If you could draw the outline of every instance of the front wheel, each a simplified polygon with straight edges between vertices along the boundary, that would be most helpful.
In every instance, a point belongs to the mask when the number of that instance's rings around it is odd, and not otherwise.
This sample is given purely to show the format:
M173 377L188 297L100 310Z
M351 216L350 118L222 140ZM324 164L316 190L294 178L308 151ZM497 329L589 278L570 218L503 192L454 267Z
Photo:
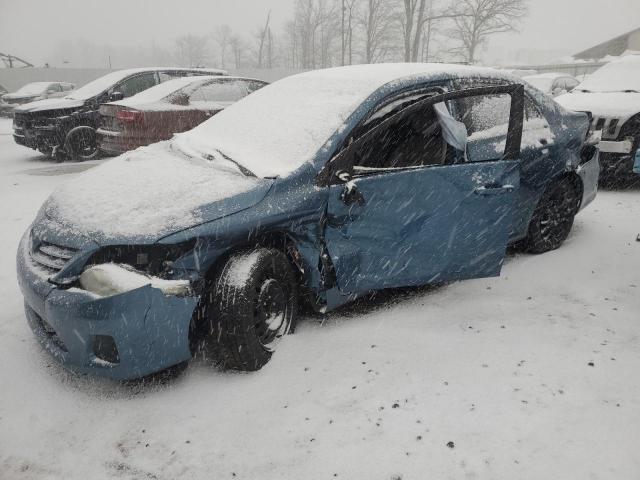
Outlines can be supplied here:
M95 131L92 127L86 126L80 126L71 130L67 135L64 147L65 151L70 158L75 161L83 161L93 159L97 157L99 153Z
M294 331L297 313L297 281L292 268L285 254L275 249L261 248L256 250L232 255L226 262L218 276L209 288L204 307L208 333L206 343L206 351L226 369L249 371L258 370L268 362L283 336Z
M534 213L528 229L528 235L523 242L525 249L532 253L542 253L559 248L568 237L573 225L575 216L579 210L580 199L577 187L571 178L565 177L551 184L544 193Z

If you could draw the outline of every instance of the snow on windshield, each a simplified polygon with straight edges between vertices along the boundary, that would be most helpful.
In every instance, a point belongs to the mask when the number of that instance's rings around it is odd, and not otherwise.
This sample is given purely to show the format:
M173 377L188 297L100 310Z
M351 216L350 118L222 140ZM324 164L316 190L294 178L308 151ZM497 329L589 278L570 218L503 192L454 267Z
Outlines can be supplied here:
M289 77L261 89L223 111L189 132L178 135L175 140L177 147L186 152L198 152L210 155L215 149L230 157L257 175L262 177L285 176L312 159L318 151L364 100L376 90L387 83L406 76L423 74L426 78L449 74L486 75L500 76L499 72L489 69L439 64L379 64L334 68L304 73Z
M596 92L622 92L630 90L640 92L640 55L630 55L613 61L599 69L577 87L577 90Z
M168 142L161 142L123 155L78 176L54 192L47 203L46 215L65 223L65 228L109 238L125 235L157 236L192 226L201 222L200 207L249 190L263 180L245 176L230 169L217 168L209 161L185 157L172 151Z
M26 95L35 95L43 93L48 87L52 83L48 82L34 82L25 85L16 91L15 94Z

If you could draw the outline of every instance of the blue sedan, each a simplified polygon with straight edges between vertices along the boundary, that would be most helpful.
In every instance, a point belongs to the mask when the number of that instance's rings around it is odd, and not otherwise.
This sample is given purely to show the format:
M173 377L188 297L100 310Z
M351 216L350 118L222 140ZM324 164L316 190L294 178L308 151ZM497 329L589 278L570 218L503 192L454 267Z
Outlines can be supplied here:
M265 87L191 131L177 135L174 139L130 152L78 176L52 194L21 241L17 257L18 278L24 296L27 320L46 350L72 371L122 379L137 378L182 365L202 349L226 369L257 370L269 361L283 336L294 331L298 310L303 303L323 313L374 290L499 275L509 245L537 254L558 248L569 235L576 214L595 198L599 172L597 148L588 142L589 120L587 114L571 113L520 80L494 70L447 65L391 64L354 66L303 73Z

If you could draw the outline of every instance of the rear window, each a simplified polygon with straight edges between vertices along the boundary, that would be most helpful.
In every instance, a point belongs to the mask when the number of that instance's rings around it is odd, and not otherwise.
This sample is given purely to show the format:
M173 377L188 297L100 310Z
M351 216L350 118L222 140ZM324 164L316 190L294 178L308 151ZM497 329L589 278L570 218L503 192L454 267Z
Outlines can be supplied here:
M221 103L238 101L247 95L248 91L246 86L246 82L238 81L228 82L212 83L201 87L194 91L190 96L190 103L204 102Z

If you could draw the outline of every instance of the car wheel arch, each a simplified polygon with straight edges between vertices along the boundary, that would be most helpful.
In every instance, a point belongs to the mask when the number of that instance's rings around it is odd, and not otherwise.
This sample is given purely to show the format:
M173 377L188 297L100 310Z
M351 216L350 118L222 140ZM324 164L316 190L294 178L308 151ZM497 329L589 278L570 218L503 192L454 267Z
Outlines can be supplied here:
M310 278L309 273L312 266L307 264L293 235L286 231L278 230L264 233L248 241L233 245L211 263L203 274L205 285L204 292L208 292L208 288L222 270L229 259L235 254L261 248L278 250L285 254L293 270L297 280L301 299L313 306L315 302L309 286ZM189 333L189 343L193 354L197 353L197 345L204 333L198 328L202 323L202 314L204 306L207 300L204 293L193 313Z

